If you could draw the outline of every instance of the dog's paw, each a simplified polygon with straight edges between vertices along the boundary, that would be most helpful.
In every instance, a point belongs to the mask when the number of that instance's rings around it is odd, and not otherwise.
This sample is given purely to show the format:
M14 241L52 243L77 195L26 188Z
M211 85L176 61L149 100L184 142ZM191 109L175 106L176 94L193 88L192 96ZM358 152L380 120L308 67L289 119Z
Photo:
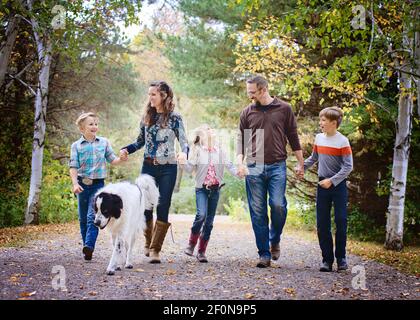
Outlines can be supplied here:
M126 264L125 267L127 269L133 269L133 265L131 264Z
M117 271L121 271L121 267L117 267L116 270Z
M115 271L113 270L107 270L106 273L108 275L115 275Z

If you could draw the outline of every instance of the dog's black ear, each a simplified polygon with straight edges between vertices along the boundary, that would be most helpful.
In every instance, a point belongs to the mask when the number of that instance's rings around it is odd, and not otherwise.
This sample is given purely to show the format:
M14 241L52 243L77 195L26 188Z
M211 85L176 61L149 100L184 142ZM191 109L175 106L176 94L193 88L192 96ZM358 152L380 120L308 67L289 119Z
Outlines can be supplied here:
M123 208L123 203L121 197L117 195L111 195L112 199L112 206L113 210L112 211L114 218L118 219L121 215L121 212Z

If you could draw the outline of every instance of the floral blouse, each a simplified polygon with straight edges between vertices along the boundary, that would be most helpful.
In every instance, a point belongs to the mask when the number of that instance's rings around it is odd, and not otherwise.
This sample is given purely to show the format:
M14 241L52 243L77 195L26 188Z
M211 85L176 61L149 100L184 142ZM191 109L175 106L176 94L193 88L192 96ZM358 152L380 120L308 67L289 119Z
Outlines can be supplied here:
M162 119L161 114L156 114L155 124L149 127L142 121L140 125L140 132L135 142L121 149L126 148L130 154L140 149L145 145L144 157L156 158L160 160L165 160L172 161L176 158L175 145L175 138L179 140L182 152L188 154L189 147L181 115L175 112L171 112L169 116L167 127L161 128Z

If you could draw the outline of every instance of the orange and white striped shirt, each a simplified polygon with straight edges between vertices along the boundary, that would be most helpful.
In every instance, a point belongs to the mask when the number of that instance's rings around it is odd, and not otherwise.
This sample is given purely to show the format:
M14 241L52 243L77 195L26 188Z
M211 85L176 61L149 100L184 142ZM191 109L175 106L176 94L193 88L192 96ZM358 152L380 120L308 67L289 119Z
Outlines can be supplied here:
M305 160L304 167L306 171L309 168L317 162L318 162L318 176L331 179L334 186L338 185L341 182L349 175L353 168L353 162L351 146L347 138L338 131L334 136L328 136L324 133L320 133L316 135L314 146L311 156Z

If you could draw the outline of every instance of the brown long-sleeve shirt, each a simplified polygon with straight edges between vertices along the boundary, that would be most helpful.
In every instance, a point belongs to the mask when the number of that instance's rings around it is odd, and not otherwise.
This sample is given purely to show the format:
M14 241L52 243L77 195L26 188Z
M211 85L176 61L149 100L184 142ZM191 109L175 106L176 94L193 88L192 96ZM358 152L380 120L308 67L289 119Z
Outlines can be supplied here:
M241 112L240 119L239 130L237 138L237 154L247 155L247 163L255 162L269 164L281 161L287 159L287 154L286 147L288 140L293 151L301 150L295 117L289 104L274 96L274 101L270 104L266 106L259 106L252 104L247 107Z

